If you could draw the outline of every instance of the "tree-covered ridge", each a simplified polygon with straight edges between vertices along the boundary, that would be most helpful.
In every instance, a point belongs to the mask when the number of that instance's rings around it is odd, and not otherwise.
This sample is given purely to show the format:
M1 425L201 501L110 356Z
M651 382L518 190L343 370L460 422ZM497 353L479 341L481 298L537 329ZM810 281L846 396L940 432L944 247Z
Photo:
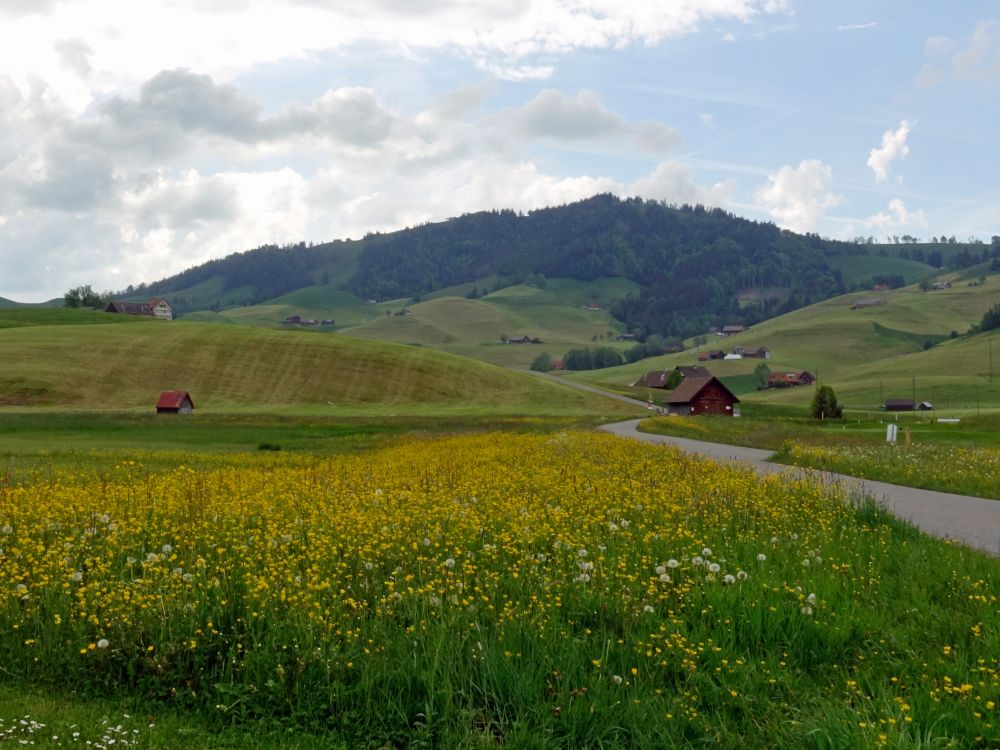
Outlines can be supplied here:
M368 236L358 271L348 284L358 296L385 298L411 296L493 275L518 280L529 274L589 280L604 276L622 276L645 287L640 296L620 302L612 312L641 335L655 332L666 335L692 335L722 322L751 323L786 309L792 309L844 291L843 279L826 264L824 253L846 252L848 245L782 231L772 224L744 220L720 209L686 206L678 208L637 198L621 199L606 194L573 204L519 215L512 211L483 212L387 235ZM735 296L742 288L787 287L791 294L741 309Z

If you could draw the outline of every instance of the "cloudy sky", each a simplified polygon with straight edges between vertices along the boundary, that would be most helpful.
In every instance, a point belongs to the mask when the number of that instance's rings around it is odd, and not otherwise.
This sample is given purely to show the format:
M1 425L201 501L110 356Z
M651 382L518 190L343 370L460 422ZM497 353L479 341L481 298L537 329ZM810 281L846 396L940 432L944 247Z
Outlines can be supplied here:
M103 290L154 280L212 258L266 244L354 237L489 208L529 209L611 192L679 203L712 203L742 215L832 237L900 235L982 237L1000 233L1000 10L995 2L927 3L897 0L419 0L0 0L0 297L40 302L82 283Z

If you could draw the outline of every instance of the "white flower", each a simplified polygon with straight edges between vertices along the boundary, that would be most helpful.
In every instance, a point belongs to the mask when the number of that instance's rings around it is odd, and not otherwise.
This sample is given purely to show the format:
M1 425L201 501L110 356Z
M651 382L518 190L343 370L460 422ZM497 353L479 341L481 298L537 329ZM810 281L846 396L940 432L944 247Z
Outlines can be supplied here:
M626 529L629 527L629 521L626 519L621 519L620 522L621 528Z
M655 571L657 575L661 575L665 573L667 568L663 565L659 565L655 567Z
M371 571L374 567L374 563L370 562L372 561L368 561L364 563L364 565L365 569Z
M679 562L675 559L669 559L666 564L668 568L675 568L679 567Z
M699 556L696 556L692 558L692 564L695 566L699 566L703 564L704 562L703 558Z
M728 585L734 583L736 579L732 574L726 574L723 578L723 583Z
M702 555L706 557L708 557L712 555L712 549L708 547L704 547L702 550Z
M164 544L161 549L164 554L170 554L173 550L173 549L172 545L168 544Z
M809 559L807 558L806 558L802 560L802 565L806 567L807 567L811 564Z
M672 580L668 574L664 573L659 576L659 580L664 583L668 583Z
M432 606L436 607L440 605L440 599L436 596L432 596L429 598L429 602Z
M594 566L592 562L581 560L577 562L579 569L583 571L587 571L592 570Z
M810 593L806 598L807 602L810 604L815 604L816 602L816 598L817 598L815 593Z
M708 566L708 570L712 573L718 573L720 569L720 565L716 563L710 563Z
M132 556L128 556L126 559L127 564L131 566L132 565L133 565L137 562L136 558Z
M579 582L585 583L590 581L592 576L585 572L580 574L575 578Z
M643 610L644 613L651 613L655 612L655 609L650 605L644 605Z
M763 553L758 553L756 557L757 561L759 562L763 562L767 559L765 554Z
M770 542L772 545L778 543L779 539L777 536L773 536L770 538Z
M610 521L609 525L609 529L610 531L615 532L619 530L619 526L615 523Z
M615 674L612 678L613 682L617 685L621 685L623 681L623 678L619 675Z
M383 493L382 489L376 489L373 493L377 496L381 496Z
M456 562L453 558L449 558L445 560L444 565L446 568L450 569L454 568Z
M103 638L98 640L96 645L100 649L105 649L109 647L109 641Z
M9 525L4 525L0 531L1 532L5 535L9 535L13 533L13 528Z
M822 564L823 560L823 558L822 557L817 555L818 556L815 556L814 560L816 564Z
M813 614L813 610L811 606L806 605L801 608L801 613L806 616L810 616Z
M741 581L745 580L749 577L745 570L744 572L743 570L739 570L736 575L737 579Z
M71 581L78 582L82 581L83 575L81 571L75 571L71 576Z
M793 533L790 535L790 539L793 541L797 541L798 539L798 535L797 533Z
M428 548L431 544L431 540L429 538L425 537L422 541L423 541L423 545Z
M157 562L159 559L158 554L151 552L146 555L146 562L153 563Z
M584 548L582 548L577 551L578 556L582 558L588 556L588 551Z

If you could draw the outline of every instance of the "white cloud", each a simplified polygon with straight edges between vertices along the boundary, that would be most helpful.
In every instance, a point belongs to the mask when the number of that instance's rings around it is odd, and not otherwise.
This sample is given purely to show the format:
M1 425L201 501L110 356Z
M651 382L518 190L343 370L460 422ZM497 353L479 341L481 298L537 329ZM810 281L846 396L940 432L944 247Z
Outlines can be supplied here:
M878 22L867 22L867 23L840 25L836 27L836 31L841 31L864 30L876 27Z
M967 80L1000 80L1000 22L992 20L978 23L968 45L957 52L952 59L953 72L957 78Z
M660 163L652 173L633 182L628 187L628 194L673 204L699 204L711 206L726 207L730 204L734 185L732 180L717 183L707 188L697 186L694 182L694 170L688 166L674 161Z
M870 228L884 231L920 228L924 229L928 226L924 212L920 210L913 212L909 211L901 199L895 198L889 201L888 207L889 213L880 212L868 218L865 222L866 226Z
M896 130L888 130L883 133L881 147L871 149L866 165L874 172L877 181L884 181L888 176L890 167L893 161L905 158L909 152L909 148L906 142L910 129L910 123L904 119Z
M709 113L701 113L699 117L701 121L704 125L710 129L715 129L716 123L713 115Z
M767 184L759 186L755 192L755 198L762 206L782 227L799 232L815 231L826 210L840 204L844 198L831 192L832 169L818 160L803 160L796 168L786 164L777 172L769 175Z
M589 140L616 137L625 137L641 150L653 153L667 151L679 145L682 141L676 130L660 122L648 121L632 124L620 115L604 107L595 93L585 90L572 97L561 92L549 89L541 92L521 108L508 116L515 129L530 138L552 138L560 140Z

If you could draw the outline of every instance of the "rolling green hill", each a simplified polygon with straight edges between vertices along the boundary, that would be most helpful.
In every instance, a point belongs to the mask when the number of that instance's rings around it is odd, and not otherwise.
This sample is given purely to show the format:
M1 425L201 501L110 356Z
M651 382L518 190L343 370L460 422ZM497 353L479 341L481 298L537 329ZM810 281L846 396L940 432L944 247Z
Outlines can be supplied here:
M951 333L965 334L1000 297L1000 275L993 274L983 283L956 282L952 288L925 292L915 285L888 292L867 292L844 295L759 323L744 333L726 338L710 337L704 347L619 367L566 375L575 378L621 391L647 371L694 363L700 349L732 350L735 345L768 347L772 359L701 362L722 378L748 375L763 360L772 372L806 370L819 374L822 382L833 386L844 403L873 409L886 397L910 397L915 376L918 382L918 400L937 398L967 409L975 405L977 387L981 403L1000 405L1000 376L992 386L988 381L987 343L993 335L951 339ZM812 389L796 388L743 394L750 401L803 404L811 398ZM862 309L850 309L856 300L879 296L888 304ZM954 272L938 278L959 279Z
M151 409L160 391L177 388L191 391L198 408L214 411L298 411L306 413L387 413L399 410L411 413L573 413L614 410L608 402L553 383L448 354L338 336L313 335L304 331L275 331L245 327L134 319L114 325L28 325L0 329L0 404L85 409Z

